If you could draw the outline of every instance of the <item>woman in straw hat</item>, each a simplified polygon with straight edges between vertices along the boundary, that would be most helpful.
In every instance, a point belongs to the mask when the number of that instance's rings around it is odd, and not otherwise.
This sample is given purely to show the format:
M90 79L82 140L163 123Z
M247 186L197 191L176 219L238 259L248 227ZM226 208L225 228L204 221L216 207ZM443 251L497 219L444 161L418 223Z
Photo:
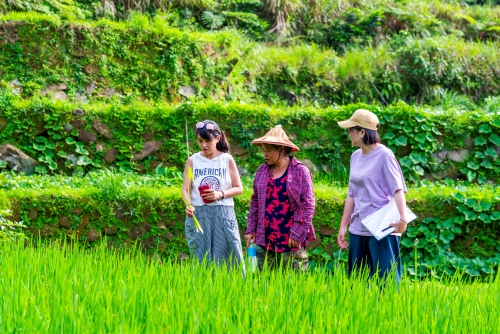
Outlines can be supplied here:
M229 153L229 144L224 133L216 122L209 120L196 123L196 133L201 151L188 158L184 172L183 196L186 202L191 204L185 210L187 217L185 222L186 238L191 251L201 262L205 259L216 263L239 264L243 262L243 255L240 236L235 215L233 197L241 194L243 190L236 164L233 158ZM196 227L193 215L198 219L201 230ZM189 169L192 169L192 178L189 177Z
M245 238L247 247L253 242L257 244L257 257L260 270L266 260L268 266L276 266L282 259L285 265L290 265L295 269L303 272L307 270L308 262L307 253L304 248L310 240L316 239L312 223L315 207L315 201L311 174L307 167L292 156L291 152L299 151L298 147L289 140L284 130L278 125L272 129L263 137L253 140L251 144L260 145L265 160L256 173L253 184L254 192L251 199L250 210Z
M360 109L355 111L349 120L338 122L339 126L347 129L352 145L360 148L351 155L350 174L348 191L338 237L338 245L345 250L349 246L348 271L350 275L354 269L369 268L370 277L376 274L381 278L385 277L393 268L398 282L401 275L400 244L400 234L405 231L407 223L405 194L407 190L400 166L392 151L381 143L378 133L379 121L375 114L367 110ZM364 226L361 220L390 202L390 198L394 198L400 215L400 220L392 224L395 229L394 233L378 241ZM349 243L346 242L346 231L349 224Z

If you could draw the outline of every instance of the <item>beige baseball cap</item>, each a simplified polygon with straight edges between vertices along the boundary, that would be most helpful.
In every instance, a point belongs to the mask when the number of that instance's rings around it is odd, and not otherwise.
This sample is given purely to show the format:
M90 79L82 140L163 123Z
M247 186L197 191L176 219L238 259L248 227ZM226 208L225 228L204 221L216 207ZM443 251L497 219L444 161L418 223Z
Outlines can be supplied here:
M373 113L367 110L363 109L357 109L352 115L349 120L338 122L339 126L343 128L349 128L357 126L360 127L371 130L377 130L379 123L378 117Z

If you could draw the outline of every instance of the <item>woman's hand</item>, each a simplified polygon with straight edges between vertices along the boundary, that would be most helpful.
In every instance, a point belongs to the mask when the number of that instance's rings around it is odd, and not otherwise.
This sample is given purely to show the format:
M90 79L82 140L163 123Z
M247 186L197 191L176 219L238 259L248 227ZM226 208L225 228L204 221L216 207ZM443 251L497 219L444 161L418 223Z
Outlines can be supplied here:
M214 201L218 200L222 198L222 192L215 191L214 189L207 189L206 191L205 189L201 195L206 201Z
M346 236L346 227L341 227L339 231L337 239L338 243L339 246L343 249L347 249L348 245L348 242L345 240Z
M401 233L405 232L407 227L407 223L406 220L400 219L400 220L394 223L390 224L389 225L394 227L395 229L394 233Z
M255 242L255 233L250 233L252 234L245 234L246 244L247 249L252 241Z
M299 248L300 246L300 242L295 240L290 237L289 236L288 243L288 247L291 248Z
M195 207L193 205L189 205L191 206L186 207L185 211L186 215L190 218L192 218L195 210Z
M345 201L344 208L344 212L341 221L338 235L337 240L338 244L341 249L347 249L348 243L346 240L347 227L348 227L352 220L352 215L354 210L355 204L354 198L348 196Z

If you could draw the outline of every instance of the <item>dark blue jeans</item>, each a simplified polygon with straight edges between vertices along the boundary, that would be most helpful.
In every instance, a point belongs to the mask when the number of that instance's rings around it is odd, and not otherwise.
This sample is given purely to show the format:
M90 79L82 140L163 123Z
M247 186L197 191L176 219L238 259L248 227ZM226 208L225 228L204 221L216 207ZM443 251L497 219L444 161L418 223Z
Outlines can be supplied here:
M400 236L390 235L379 241L374 236L361 236L350 233L349 238L348 276L355 270L364 270L367 268L371 277L377 274L381 279L385 279L392 271L395 273L397 282L399 282L401 277Z

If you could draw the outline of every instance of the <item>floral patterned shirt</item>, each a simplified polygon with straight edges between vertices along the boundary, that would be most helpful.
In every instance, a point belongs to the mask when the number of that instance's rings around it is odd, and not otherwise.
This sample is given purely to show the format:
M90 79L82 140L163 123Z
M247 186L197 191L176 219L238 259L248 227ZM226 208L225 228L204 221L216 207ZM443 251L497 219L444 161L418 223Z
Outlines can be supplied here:
M296 249L290 249L288 246L288 241L291 227L293 223L293 213L286 188L288 168L281 177L273 179L269 178L269 181L267 187L265 217L265 246L267 250L279 252L289 252Z

